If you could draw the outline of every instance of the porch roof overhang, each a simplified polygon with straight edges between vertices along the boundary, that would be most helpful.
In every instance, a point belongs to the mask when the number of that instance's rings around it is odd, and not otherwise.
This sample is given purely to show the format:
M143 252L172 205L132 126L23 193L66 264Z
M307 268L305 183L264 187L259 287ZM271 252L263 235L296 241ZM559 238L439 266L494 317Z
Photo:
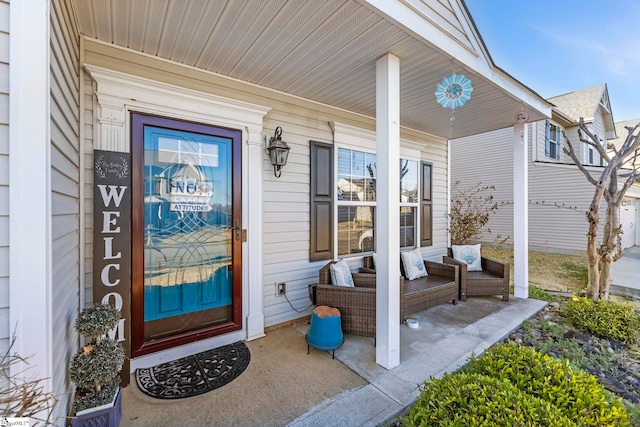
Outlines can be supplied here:
M545 100L494 65L462 0L440 1L395 0L337 0L315 1L292 0L208 0L123 2L119 0L72 0L81 36L93 39L263 87L370 117L376 117L376 60L389 52L400 58L400 126L448 139L467 136L512 126L515 114L522 108L529 112L531 122L551 116L551 106ZM437 84L454 70L471 79L474 88L471 100L455 111L454 128L451 132L451 110L440 107L434 94Z

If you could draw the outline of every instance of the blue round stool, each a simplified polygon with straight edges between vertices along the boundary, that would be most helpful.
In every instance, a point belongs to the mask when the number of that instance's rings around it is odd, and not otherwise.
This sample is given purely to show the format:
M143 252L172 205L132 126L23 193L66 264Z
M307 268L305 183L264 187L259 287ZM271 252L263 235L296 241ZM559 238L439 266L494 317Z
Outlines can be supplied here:
M332 351L332 358L335 358L335 349L341 346L344 341L344 338L341 326L341 316L338 309L325 306L318 306L313 311L311 318L309 330L306 336L306 340L308 345L307 354L309 354L309 346L313 347L319 350Z

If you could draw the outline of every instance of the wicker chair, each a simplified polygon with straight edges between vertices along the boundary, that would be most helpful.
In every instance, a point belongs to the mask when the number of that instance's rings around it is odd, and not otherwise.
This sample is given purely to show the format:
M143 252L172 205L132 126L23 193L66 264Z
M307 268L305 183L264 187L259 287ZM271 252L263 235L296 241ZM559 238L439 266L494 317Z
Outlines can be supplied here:
M334 260L319 270L319 282L315 288L317 305L325 305L337 308L341 311L343 331L347 333L375 338L376 328L376 294L375 289L376 275L371 273L353 273L355 287L347 287L335 286L331 284L330 266ZM424 261L430 276L410 281L400 276L400 317L399 322L403 322L410 314L426 309L445 302L451 302L457 305L458 289L458 269L454 266L434 262Z
M358 335L375 338L376 330L376 294L375 290L376 282L376 274L353 273L354 287L333 286L331 279L330 266L336 262L331 261L319 270L318 283L315 287L315 304L339 308L341 315L343 333Z
M468 296L484 296L501 295L503 301L509 301L510 268L508 264L492 259L481 257L482 271L467 271L467 264L454 259L452 255L452 249L448 247L448 256L443 257L443 262L447 264L455 265L459 267L459 296L460 300L465 301Z

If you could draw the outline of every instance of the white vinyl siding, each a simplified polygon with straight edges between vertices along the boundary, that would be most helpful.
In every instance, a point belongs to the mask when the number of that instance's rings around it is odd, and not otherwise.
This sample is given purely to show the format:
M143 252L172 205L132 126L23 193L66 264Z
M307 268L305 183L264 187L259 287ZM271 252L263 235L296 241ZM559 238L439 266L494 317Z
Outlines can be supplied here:
M308 308L310 304L308 296L308 284L317 282L318 269L327 262L323 261L313 263L309 262L310 213L309 191L310 187L310 153L309 140L332 142L332 133L328 122L315 119L313 110L298 108L285 104L270 112L265 120L264 127L266 133L272 134L277 125L283 128L283 139L291 147L287 164L283 167L281 178L276 178L273 173L273 168L265 155L263 165L263 213L263 312L265 316L265 327L297 318L310 312L298 313L292 310L284 297L275 297L275 283L279 281L288 282L286 295L296 309Z
M70 359L77 349L78 342L72 326L79 310L79 219L79 184L80 180L79 157L79 52L78 35L70 5L67 1L51 3L50 66L51 153L52 223L52 326L52 363L54 367L52 379L54 391L68 390L67 367ZM68 413L71 396L67 394L62 394L57 397L62 400L56 408L56 416L63 416Z
M606 134L604 122L601 112L602 107L600 106L597 110L592 123L587 124L588 128L600 139L600 143L602 144L606 143ZM582 154L583 155L582 160L584 164L588 165L601 166L600 155L596 149L590 146L585 143L581 143L583 147ZM586 134L584 138L588 138Z
M574 165L549 163L544 161L534 162L529 160L529 249L534 250L567 253L584 253L586 249L587 222L584 213L588 208L593 195L594 188ZM513 127L452 141L451 158L451 181L461 180L463 186L470 187L480 182L484 185L495 185L495 190L491 191L497 203L505 203L491 217L487 227L491 229L491 234L485 233L480 240L484 243L495 243L497 235L510 238L506 245L513 245L513 147ZM537 138L536 153L539 159L544 159L544 143L545 121L530 124L529 148L533 146L532 142ZM498 142L506 149L497 152L490 148L489 141ZM575 129L569 129L566 133L578 135ZM529 154L531 160L532 150Z
M498 211L491 216L487 226L491 230L492 234L485 234L482 239L482 243L494 242L497 235L513 237L513 128L508 128L470 137L453 140L451 144L451 169L452 197L455 190L454 183L461 181L457 186L461 189L467 189L477 185L482 186L494 185L495 189L490 191L497 203L508 203L499 207ZM544 138L544 122L542 122L542 135ZM544 156L544 140L543 138L542 152ZM499 151L494 147L503 147ZM509 240L508 244L513 244L513 240Z
M586 236L588 225L585 215L593 196L594 188L574 165L557 165L538 163L529 165L529 198L531 202L529 206L529 242L530 248L549 252L582 253L586 251ZM604 214L604 205L600 210Z
M282 138L291 148L287 163L280 178L276 178L266 152L263 156L263 206L249 206L248 209L263 209L263 313L266 327L300 318L310 313L310 300L308 296L308 285L317 282L319 270L327 261L309 262L310 214L310 140L328 143L347 143L354 146L353 137L346 141L334 140L333 123L342 123L375 134L375 120L284 94L277 94L270 90L139 54L86 40L85 60L89 64L193 89L272 108L263 121L263 138L268 139L279 125L282 129ZM446 253L447 241L447 154L446 141L402 128L402 144L418 153L419 158L433 163L433 221L434 245L421 250L426 258L439 259ZM275 296L275 282L287 282L286 298ZM87 192L87 207L92 204L92 193ZM350 260L355 269L361 258ZM287 298L296 309L307 309L299 313L292 309ZM249 237L253 230L248 230Z
M9 201L9 133L8 129L9 119L9 11L9 3L0 1L0 351L3 355L9 346L9 338L11 334L9 323Z

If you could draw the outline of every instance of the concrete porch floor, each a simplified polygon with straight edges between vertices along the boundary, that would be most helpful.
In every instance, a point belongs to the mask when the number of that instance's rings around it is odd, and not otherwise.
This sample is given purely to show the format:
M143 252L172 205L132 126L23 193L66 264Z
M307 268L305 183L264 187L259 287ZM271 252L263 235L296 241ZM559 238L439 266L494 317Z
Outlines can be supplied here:
M376 364L373 339L350 335L345 335L345 343L335 352L336 360L332 359L330 353L312 349L308 355L304 336L308 328L308 323L300 323L268 332L266 337L247 343L251 352L251 364L241 376L229 384L203 395L180 400L160 400L149 397L140 392L133 377L130 385L124 389L122 426L284 426L374 426L390 422L412 404L419 393L418 386L431 377L439 377L462 366L472 354L479 355L486 349L502 339L545 306L546 302L513 298L507 303L492 297L473 297L457 305L444 304L413 315L420 321L417 330L401 325L401 363L397 368L387 370Z

